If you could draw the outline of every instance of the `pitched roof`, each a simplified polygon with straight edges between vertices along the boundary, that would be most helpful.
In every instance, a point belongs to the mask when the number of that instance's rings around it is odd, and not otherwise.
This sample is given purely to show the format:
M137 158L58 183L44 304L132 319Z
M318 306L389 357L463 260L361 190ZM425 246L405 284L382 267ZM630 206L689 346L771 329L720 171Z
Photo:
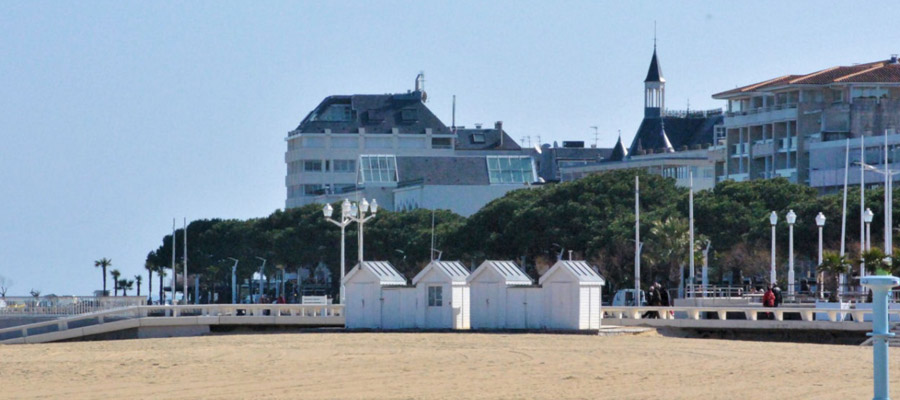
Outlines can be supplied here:
M456 150L521 150L520 145L511 138L502 128L498 129L492 129L488 128L484 129L475 129L457 128L457 138L455 146ZM501 133L503 138L501 145Z
M566 271L580 283L595 284L605 285L605 279L600 276L586 261L560 260L555 264L539 279L539 283L543 284L546 279L561 271Z
M610 161L622 161L628 154L628 150L624 146L621 135L619 135L617 142L610 155L608 159Z
M360 128L364 128L366 133L392 133L392 128L397 128L399 133L416 134L424 134L426 129L432 129L432 134L448 134L453 133L423 104L421 92L411 92L404 94L365 95L336 95L327 97L312 111L305 117L294 132L299 133L323 133L325 129L330 129L332 133L358 133ZM349 113L342 112L349 106Z
M520 269L514 261L506 261L486 260L474 271L472 272L466 280L467 283L471 283L486 270L490 269L494 271L503 279L503 283L510 285L531 285L533 282L531 278Z
M643 149L658 150L665 149L671 146L675 151L679 151L684 147L691 147L697 145L708 145L713 143L714 126L723 122L723 114L704 115L691 115L680 117L645 118L640 125L629 149L630 156L637 155L637 152ZM661 133L664 127L665 137ZM664 139L668 139L668 145Z
M457 261L440 261L434 260L427 265L412 279L412 284L415 285L431 270L437 271L454 283L465 283L466 279L469 275L468 269L461 263Z
M655 46L650 64L647 75L644 82L665 82L658 60L657 54Z
M387 261L364 261L360 264L358 264L346 274L342 281L342 284L348 282L355 275L364 270L369 272L378 280L381 285L406 285L406 278L401 274Z
M486 157L402 157L396 156L399 179L402 182L420 181L424 184L435 185L490 185Z
M811 73L800 75L788 75L714 94L712 98L720 98L743 93L764 90L771 88L788 85L823 85L835 83L900 83L900 64L886 60L848 66L835 66Z

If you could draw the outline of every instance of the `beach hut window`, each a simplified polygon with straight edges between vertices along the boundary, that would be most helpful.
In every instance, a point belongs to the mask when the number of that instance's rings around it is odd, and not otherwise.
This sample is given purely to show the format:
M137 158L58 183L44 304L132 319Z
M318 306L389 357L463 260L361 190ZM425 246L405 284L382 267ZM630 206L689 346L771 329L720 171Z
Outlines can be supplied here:
M442 307L442 286L428 286L428 307Z

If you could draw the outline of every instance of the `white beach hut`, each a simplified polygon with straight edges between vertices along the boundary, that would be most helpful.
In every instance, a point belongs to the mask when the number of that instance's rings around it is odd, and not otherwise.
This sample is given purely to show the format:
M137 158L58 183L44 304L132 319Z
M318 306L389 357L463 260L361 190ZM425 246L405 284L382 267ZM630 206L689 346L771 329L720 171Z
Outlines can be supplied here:
M521 312L515 301L508 302L510 287L519 286L529 286L533 284L531 278L522 271L514 261L497 261L489 260L483 262L477 269L470 274L466 281L470 285L471 301L470 305L471 319L471 328L476 329L499 329L514 328L508 322L513 322L513 316Z
M564 329L568 330L591 329L599 329L601 324L601 289L605 281L587 262L583 261L560 260L549 269L539 280L543 294L543 305L544 323L547 329Z
M345 308L345 326L349 329L399 329L393 325L400 325L391 318L397 313L390 311L394 306L393 302L385 302L386 297L392 299L399 296L389 294L385 296L386 289L406 286L406 279L389 262L381 261L365 261L357 265L346 274L342 282L345 286L346 303ZM403 303L400 298L398 304Z
M417 327L424 329L470 329L470 292L466 279L469 275L468 269L458 261L432 261L412 279L412 284L416 287Z

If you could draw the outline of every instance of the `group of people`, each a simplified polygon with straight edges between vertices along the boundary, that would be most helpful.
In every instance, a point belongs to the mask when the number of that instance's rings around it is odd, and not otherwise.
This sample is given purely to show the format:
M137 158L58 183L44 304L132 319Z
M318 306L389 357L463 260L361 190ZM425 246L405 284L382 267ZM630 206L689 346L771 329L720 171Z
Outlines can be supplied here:
M763 295L762 299L762 303L763 307L778 307L783 303L782 293L781 289L775 284L769 284L766 290ZM774 319L773 313L765 313L765 319Z
M649 287L647 294L647 300L648 306L658 307L663 306L671 306L670 299L668 292L660 283L656 282ZM656 311L648 311L643 316L643 318L659 318L659 313Z

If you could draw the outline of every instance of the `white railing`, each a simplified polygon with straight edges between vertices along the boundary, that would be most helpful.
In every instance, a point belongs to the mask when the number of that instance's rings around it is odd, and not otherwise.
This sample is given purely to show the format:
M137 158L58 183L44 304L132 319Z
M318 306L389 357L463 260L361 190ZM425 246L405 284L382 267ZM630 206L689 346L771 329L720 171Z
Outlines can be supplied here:
M716 314L718 320L729 320L728 315L729 313L741 315L745 318L734 318L730 320L759 320L761 315L772 316L775 321L791 321L784 319L784 314L799 314L800 320L794 322L824 320L818 319L817 315L827 315L827 322L844 322L847 315L851 316L856 323L864 323L867 313L871 319L871 309L830 309L810 307L766 307L744 306L724 307L720 306L710 307L695 306L687 307L641 307L603 306L604 318L611 319L646 319L644 315L650 313L657 315L659 319L674 320L703 320L705 315L709 313ZM900 318L900 309L890 309L891 319Z
M169 306L165 305L147 306L137 306L90 313L48 321L0 329L0 343L14 341L37 335L62 332L74 329L83 329L85 334L103 333L97 327L104 324L130 320L151 320L155 326L167 325L170 321L172 325L194 324L199 325L236 325L247 324L296 325L344 325L343 305L264 304L212 304L210 305L189 305ZM129 325L121 329L138 327Z
M119 297L70 296L50 297L41 297L37 298L24 296L9 296L0 300L0 316L62 316L75 315L142 305L146 304L146 298L137 296Z

